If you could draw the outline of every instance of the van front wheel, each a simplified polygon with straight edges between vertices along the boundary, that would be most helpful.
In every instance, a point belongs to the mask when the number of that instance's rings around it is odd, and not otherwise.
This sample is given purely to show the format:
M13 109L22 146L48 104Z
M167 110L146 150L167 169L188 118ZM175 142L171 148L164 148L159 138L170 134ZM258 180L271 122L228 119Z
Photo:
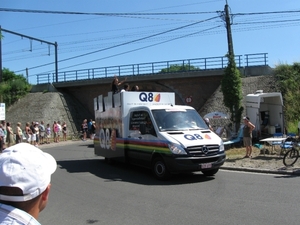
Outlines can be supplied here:
M170 174L166 167L165 163L161 157L156 157L153 161L152 165L152 169L154 174L157 179L162 180L167 180L170 176Z

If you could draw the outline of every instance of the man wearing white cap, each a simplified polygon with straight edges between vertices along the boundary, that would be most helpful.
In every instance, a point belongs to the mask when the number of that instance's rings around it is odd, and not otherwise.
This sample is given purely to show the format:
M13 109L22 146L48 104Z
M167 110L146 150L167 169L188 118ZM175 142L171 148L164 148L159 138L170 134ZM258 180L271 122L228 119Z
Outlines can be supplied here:
M50 186L51 176L55 171L57 167L55 159L49 154L42 151L36 147L27 143L19 143L4 150L0 156L0 224L36 225L40 224L37 220L40 212L45 208L48 201Z

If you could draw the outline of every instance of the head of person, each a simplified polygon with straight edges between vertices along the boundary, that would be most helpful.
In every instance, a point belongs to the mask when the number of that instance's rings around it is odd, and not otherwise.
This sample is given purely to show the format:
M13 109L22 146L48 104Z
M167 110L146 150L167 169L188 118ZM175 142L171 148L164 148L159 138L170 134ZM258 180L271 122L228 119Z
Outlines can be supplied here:
M125 83L123 87L125 91L128 91L130 87L128 83Z
M17 126L20 127L21 125L20 121L19 123L18 121Z
M139 87L137 85L133 85L135 86L132 86L131 91L139 91Z
M42 151L36 147L27 143L20 143L3 150L0 156L0 203L13 206L13 207L18 208L32 215L33 217L37 218L39 214L47 205L50 188L51 175L55 172L57 165L56 160L49 154Z
M112 86L113 85L115 84L116 86L119 82L118 78L116 77L115 76L112 82Z
M248 123L250 120L248 116L244 117L243 118L244 123Z

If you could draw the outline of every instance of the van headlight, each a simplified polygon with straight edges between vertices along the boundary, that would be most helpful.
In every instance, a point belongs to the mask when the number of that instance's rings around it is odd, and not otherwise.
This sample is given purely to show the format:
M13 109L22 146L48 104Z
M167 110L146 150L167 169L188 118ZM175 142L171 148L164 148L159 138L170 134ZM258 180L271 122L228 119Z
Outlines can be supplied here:
M173 154L185 155L187 154L186 151L182 148L183 147L179 145L174 143L169 143L168 146L170 150Z
M224 147L223 141L221 141L219 149L219 152L224 152L225 150L225 145Z

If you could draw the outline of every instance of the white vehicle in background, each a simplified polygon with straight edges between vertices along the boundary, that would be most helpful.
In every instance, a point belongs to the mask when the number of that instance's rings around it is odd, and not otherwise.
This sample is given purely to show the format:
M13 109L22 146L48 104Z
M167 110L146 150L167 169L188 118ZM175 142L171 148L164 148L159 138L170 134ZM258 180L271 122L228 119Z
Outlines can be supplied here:
M97 128L94 140L94 151L96 155L103 156L107 161L117 160L134 164L152 169L155 176L159 179L167 179L170 174L185 172L202 171L203 175L212 176L217 173L220 167L225 162L225 152L222 139L213 132L209 130L207 126L195 109L189 106L185 106L175 105L175 97L174 93L162 92L124 92L113 95L110 91L105 98L101 95L94 99L95 119Z

